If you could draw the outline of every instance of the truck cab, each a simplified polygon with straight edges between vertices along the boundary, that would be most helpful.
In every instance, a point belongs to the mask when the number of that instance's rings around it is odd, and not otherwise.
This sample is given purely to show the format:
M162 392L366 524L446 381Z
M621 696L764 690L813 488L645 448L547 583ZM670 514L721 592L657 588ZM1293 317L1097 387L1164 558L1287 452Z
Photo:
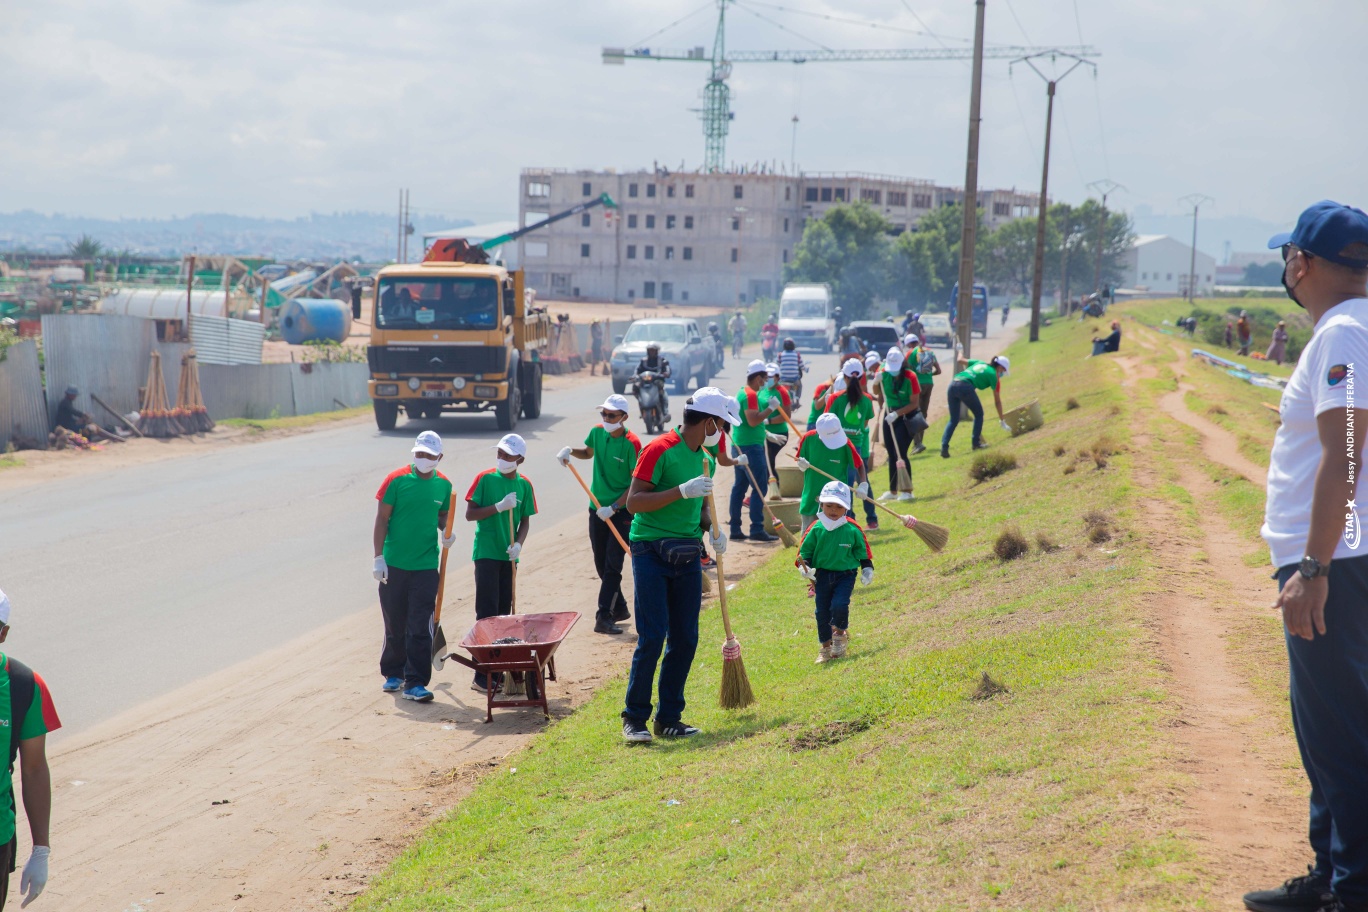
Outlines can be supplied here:
M367 354L371 377L369 387L378 428L392 431L401 407L409 418L435 419L445 413L494 412L500 430L512 430L520 416L534 419L540 415L542 396L541 354L550 341L550 318L543 308L534 307L524 287L523 273L497 264L460 259L467 248L450 245L441 249L436 245L422 263L384 266L376 275L374 319Z

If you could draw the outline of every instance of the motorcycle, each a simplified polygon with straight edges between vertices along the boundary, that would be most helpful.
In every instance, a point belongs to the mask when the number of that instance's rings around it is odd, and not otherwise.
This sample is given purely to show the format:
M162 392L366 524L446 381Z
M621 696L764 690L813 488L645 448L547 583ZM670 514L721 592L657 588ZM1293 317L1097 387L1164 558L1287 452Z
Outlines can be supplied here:
M778 335L777 331L767 330L762 330L761 336L762 344L762 359L767 363L774 362L776 355L776 346Z
M807 373L811 367L807 364L802 364L801 373L796 381L780 381L780 385L786 389L789 393L791 404L791 414L797 411L801 404L801 399L803 384L802 375Z
M638 412L648 434L658 434L662 432L665 424L669 419L668 406L665 394L663 377L658 372L644 371L634 377L634 388L633 392L638 404Z
M711 336L714 346L714 365L719 371L726 360L725 344L720 334L712 334Z

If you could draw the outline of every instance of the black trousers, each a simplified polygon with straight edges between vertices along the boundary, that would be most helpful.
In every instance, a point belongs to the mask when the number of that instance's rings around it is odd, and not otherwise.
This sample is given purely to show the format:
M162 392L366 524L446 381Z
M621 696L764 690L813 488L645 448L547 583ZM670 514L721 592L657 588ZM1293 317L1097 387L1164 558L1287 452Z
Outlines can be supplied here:
M899 492L896 463L899 459L906 462L912 441L912 435L907 417L897 417L892 423L884 422L885 426L884 442L888 454L889 492Z
M788 435L787 428L779 430L770 430L769 433L774 433L783 438L783 442L775 443L766 438L766 451L769 465L768 466L769 476L777 479L777 460L781 452L788 442Z
M477 619L511 614L513 605L513 563L507 560L487 559L477 559L473 561L475 582L475 613ZM474 684L483 690L486 686L485 675L477 671L474 676Z
M624 562L626 554L609 527L609 523L601 520L591 508L589 514L589 537L593 554L596 572L601 582L598 596L596 622L607 623L631 617L621 590ZM628 537L632 520L631 514L624 510L619 510L613 514L611 522L625 541Z
M384 625L384 642L380 663L381 674L387 677L403 678L405 689L429 683L431 676L432 629L439 573L436 569L412 571L389 567L388 582L378 585Z

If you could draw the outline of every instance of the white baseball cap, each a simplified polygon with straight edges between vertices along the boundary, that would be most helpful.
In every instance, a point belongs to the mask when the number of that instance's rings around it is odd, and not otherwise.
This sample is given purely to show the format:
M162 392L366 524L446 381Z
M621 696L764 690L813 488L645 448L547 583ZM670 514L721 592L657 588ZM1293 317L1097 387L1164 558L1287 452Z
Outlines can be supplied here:
M831 481L824 485L820 492L818 499L819 503L834 503L850 509L851 505L851 493L849 488L845 483L838 481Z
M909 346L916 345L919 341L919 337L914 333L907 333L903 340L904 345Z
M727 403L727 409L729 417L734 420L734 423L738 425L741 423L740 408L738 400L734 398L728 398Z
M628 413L629 409L628 401L625 396L617 394L612 394L607 397L603 404L597 407L597 411L615 411L624 413Z
M507 434L500 439L496 447L514 456L525 457L527 452L525 440L520 435L514 434Z
M767 366L764 361L757 359L751 361L747 367L747 377L753 376L758 373L767 373Z
M840 420L835 414L828 412L819 416L815 424L815 429L822 443L829 449L834 450L846 445L848 440Z
M441 456L443 452L443 444L439 435L435 431L422 431L417 437L411 453L424 453L434 456Z
M886 370L895 373L899 372L902 368L905 362L905 357L902 351L898 347L894 346L888 352L886 357L885 366Z
M773 376L778 374L779 370L777 363L770 362L765 365L767 375Z
M860 361L855 359L851 359L842 366L842 372L845 376L853 378L863 376L864 372L864 368Z
M727 403L736 401L715 387L704 387L697 390L686 404L685 409L706 414L726 421L733 426L740 425L739 415L733 413Z
M1010 372L1010 362L1008 356L1000 355L992 359L992 361L1003 369L1005 375Z
M0 591L0 626L9 624L12 606L10 601L3 591Z
M865 355L864 364L866 370L870 370L879 365L882 359L876 351L870 351Z

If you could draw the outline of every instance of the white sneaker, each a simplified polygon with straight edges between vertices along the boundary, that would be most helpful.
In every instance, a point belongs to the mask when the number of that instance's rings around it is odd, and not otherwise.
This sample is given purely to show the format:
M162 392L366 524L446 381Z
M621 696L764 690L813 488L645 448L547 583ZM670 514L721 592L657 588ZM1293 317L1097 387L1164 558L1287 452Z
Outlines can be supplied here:
M832 642L830 648L830 659L838 659L846 656L848 645L848 633L833 632Z
M898 496L894 491L884 491L877 499L881 501L887 501L892 500Z
M897 495L897 500L904 502L910 502L915 500L915 495L910 492L902 492Z
M832 647L829 645L823 645L815 662L815 664L821 664L826 663L833 658L832 651Z

